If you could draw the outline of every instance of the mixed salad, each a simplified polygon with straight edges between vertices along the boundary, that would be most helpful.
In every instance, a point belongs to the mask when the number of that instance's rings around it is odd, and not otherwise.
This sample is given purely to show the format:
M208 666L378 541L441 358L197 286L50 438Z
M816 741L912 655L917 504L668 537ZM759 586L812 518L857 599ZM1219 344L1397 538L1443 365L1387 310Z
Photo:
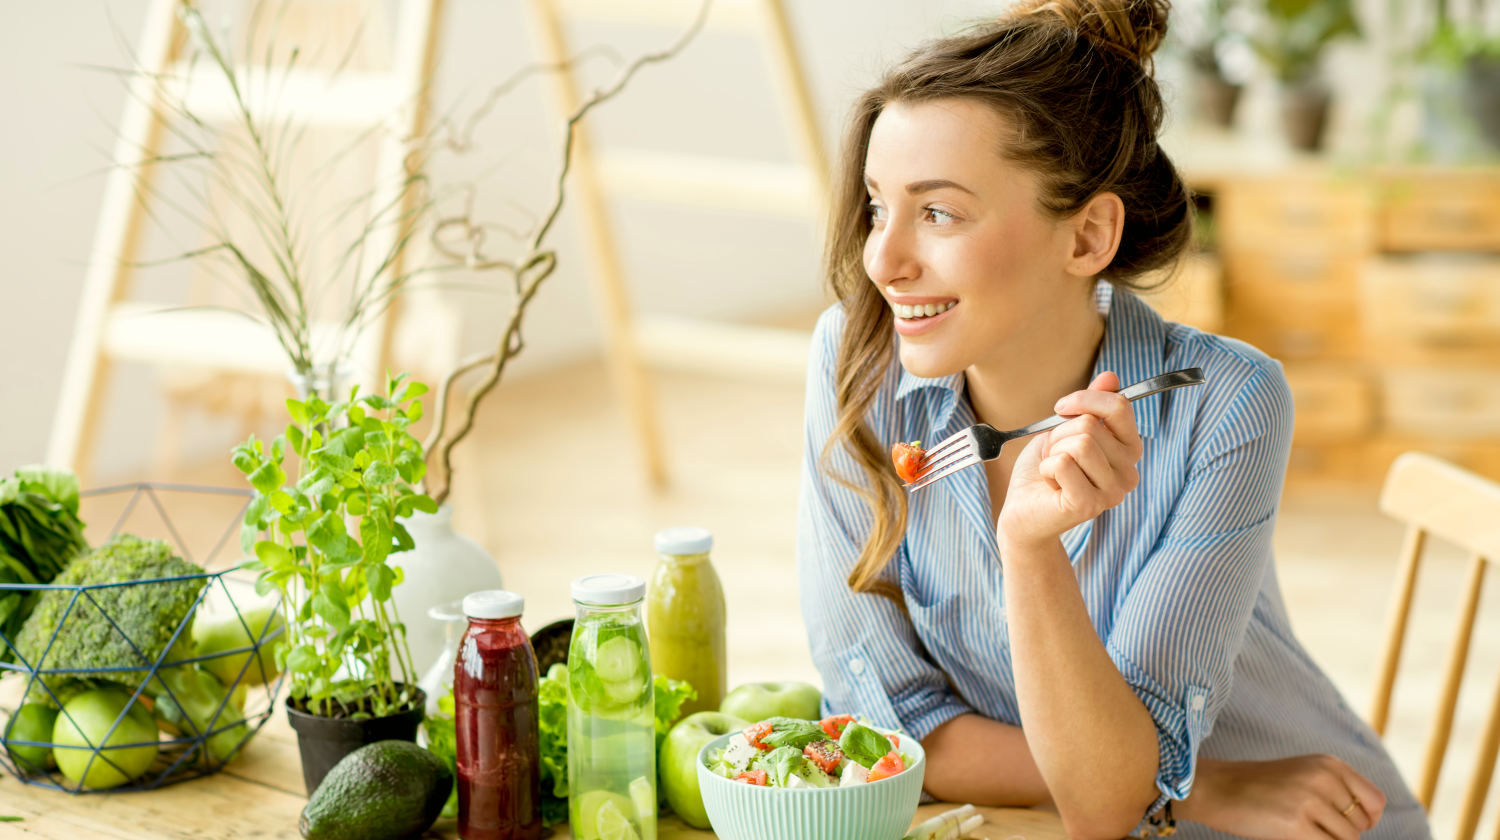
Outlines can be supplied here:
M732 737L726 747L709 758L709 769L726 778L751 785L788 788L831 788L875 782L902 773L912 764L912 759L899 751L898 733L878 729L847 715L834 715L819 721L774 717L753 724Z

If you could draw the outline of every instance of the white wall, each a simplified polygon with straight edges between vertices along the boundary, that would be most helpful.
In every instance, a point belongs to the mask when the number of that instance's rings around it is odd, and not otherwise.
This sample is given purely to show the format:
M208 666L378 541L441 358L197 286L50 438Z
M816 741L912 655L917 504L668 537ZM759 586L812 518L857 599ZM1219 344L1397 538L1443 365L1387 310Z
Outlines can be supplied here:
M88 253L95 233L107 159L125 99L119 82L84 65L123 67L140 33L148 0L55 0L43 3L11 1L0 7L0 109L6 129L0 132L0 235L4 255L0 291L0 471L43 458ZM816 306L822 294L817 268L819 245L807 223L632 204L618 205L616 216L638 308L673 314L751 316ZM794 159L760 51L741 35L709 33L670 65L647 68L625 94L598 113L592 129L605 141L696 153L721 153L768 160ZM831 151L850 100L891 60L916 43L1006 4L1000 0L788 0ZM534 59L520 0L449 0L435 103L463 115L472 112L491 85ZM477 136L500 166L481 180L480 209L502 217L513 200L538 213L556 165L556 125L540 86L532 83L505 99ZM528 317L527 348L512 377L594 351L599 334L574 218L566 214L555 238L562 264ZM126 368L115 376L98 462L102 471L134 478L146 462L163 409L148 371ZM495 340L506 299L502 294L453 293L465 316L464 346L472 352ZM579 27L575 42L611 44L627 57L671 43L674 31L599 26ZM456 163L438 163L438 180L473 174Z

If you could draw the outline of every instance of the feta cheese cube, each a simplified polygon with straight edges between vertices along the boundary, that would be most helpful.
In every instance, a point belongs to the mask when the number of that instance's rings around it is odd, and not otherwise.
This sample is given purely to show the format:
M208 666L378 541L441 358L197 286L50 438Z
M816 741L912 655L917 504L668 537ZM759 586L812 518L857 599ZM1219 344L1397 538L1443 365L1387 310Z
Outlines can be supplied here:
M723 761L739 772L745 771L757 755L759 751L749 743L744 733L734 735L728 742L723 752Z

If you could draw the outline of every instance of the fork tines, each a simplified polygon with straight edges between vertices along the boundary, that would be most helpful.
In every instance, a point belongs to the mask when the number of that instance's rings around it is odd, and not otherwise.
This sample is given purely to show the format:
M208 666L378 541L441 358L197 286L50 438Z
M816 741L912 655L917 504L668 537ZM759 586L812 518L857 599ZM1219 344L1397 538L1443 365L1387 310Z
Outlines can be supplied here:
M909 489L914 491L963 469L981 463L981 459L977 456L974 435L971 429L966 428L950 436L942 441L925 455L916 481L911 484Z

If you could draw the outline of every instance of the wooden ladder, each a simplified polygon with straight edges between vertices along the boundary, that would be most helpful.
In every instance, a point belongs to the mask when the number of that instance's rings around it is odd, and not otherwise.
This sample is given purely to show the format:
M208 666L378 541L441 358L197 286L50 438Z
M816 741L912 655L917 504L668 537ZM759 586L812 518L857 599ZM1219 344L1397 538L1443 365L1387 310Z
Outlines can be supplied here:
M168 127L161 117L166 90L156 78L187 75L182 67L187 33L177 11L185 0L154 0L148 11L101 210L63 380L46 462L86 474L112 365L124 361L171 367L186 366L216 372L286 377L290 365L268 329L233 313L205 308L151 315L181 304L131 301L133 275L145 232L146 206L157 167L137 164L160 153ZM372 126L400 113L399 123L385 133L380 145L372 207L400 206L403 218L413 207L413 190L402 192L408 165L403 138L422 136L429 118L429 88L444 0L401 0L390 71L331 74L313 69L287 71L275 116L314 126ZM387 368L395 315L395 303L366 328L354 358L356 376L382 375ZM185 96L190 111L218 122L236 115L226 85L201 84L201 70ZM371 235L366 254L383 255L399 233L392 225ZM391 265L391 277L400 275L403 265Z
M803 377L809 340L806 332L678 318L633 316L626 291L626 275L605 203L614 195L683 205L784 215L790 208L820 225L826 214L830 174L814 105L782 0L716 0L704 28L740 32L762 39L800 159L796 165L623 149L596 152L585 130L575 136L573 156L576 201L590 246L593 285L602 310L609 370L630 414L652 485L663 488L667 481L660 430L646 372L647 365L686 367L702 371ZM553 101L559 115L571 114L582 102L566 35L567 21L657 25L681 28L694 18L695 0L528 0L533 30L544 61L566 69L552 75Z

